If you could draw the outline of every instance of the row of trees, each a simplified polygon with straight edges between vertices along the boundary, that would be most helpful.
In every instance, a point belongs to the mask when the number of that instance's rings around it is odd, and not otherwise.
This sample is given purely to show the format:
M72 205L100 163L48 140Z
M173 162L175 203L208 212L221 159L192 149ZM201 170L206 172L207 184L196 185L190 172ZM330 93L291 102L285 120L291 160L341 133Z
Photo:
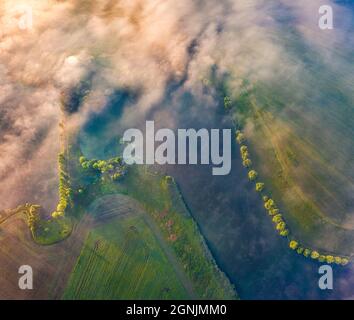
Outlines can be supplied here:
M258 181L258 172L252 168L252 162L250 158L249 150L246 144L245 145L246 140L244 134L240 130L236 130L236 138L237 142L241 145L240 147L240 151L243 162L244 167L248 168L248 177L250 181L255 182L255 188L258 193L263 193L266 185L262 182ZM285 237L289 235L289 231L285 222L274 200L264 195L263 198L265 208L268 212L271 217L276 229L281 236Z
M337 256L329 255L323 255L318 252L318 251L310 249L300 245L297 241L293 240L289 242L289 247L293 250L297 252L299 254L312 259L317 260L322 263L325 262L329 264L346 265L350 262L347 258Z
M27 219L27 223L32 233L33 235L40 221L40 208L42 208L38 205L36 205L26 204L24 207L24 212L26 215Z
M68 207L73 205L73 192L70 185L70 179L69 175L66 170L66 161L65 157L63 153L60 153L58 157L59 175L59 202L56 209L57 210L52 213L52 217L55 218L60 217L65 215L65 212Z
M265 183L258 181L258 172L252 168L252 162L250 158L250 154L247 146L245 143L246 141L245 136L240 130L236 130L236 140L240 146L240 151L244 167L248 168L248 177L250 181L255 182L256 191L264 195L263 198L264 206L275 225L275 227L279 234L284 237L289 237L289 231L281 213L276 204L274 200L268 196L263 194L265 187ZM293 250L302 255L318 261L320 262L333 263L340 265L344 265L348 264L349 260L345 258L337 256L328 255L324 255L314 250L300 246L296 240L289 240L289 247Z
M122 158L121 157L117 157L107 160L89 160L87 159L83 156L81 156L79 160L82 168L86 170L91 170L96 172L97 173L108 175L112 180L116 181L120 179L121 177L125 175L126 171L126 167Z

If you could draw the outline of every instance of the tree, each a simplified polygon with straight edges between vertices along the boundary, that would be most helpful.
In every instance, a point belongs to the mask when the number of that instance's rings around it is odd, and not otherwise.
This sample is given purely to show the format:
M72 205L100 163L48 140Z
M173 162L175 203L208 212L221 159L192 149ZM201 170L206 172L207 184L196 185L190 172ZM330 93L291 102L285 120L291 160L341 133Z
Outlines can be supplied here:
M299 254L303 254L304 248L302 247L298 247L297 252Z
M277 208L276 207L274 200L270 198L267 198L269 199L265 202L264 207L268 210Z
M284 237L288 236L289 234L289 230L287 229L285 229L281 231L280 232L279 234Z
M57 206L57 211L60 212L64 212L67 206L67 204L65 200L63 201L62 199Z
M276 229L279 231L281 231L285 230L286 226L285 222L282 221L280 222L276 225Z
M239 144L242 144L245 140L244 134L240 131L237 131L236 134L236 139Z
M256 179L258 175L258 174L255 170L251 170L250 172L249 170L248 176L250 181L252 181L256 180Z
M248 151L248 147L246 145L242 145L240 148L241 153L247 152Z
M229 109L232 105L232 102L230 97L229 96L225 96L224 99L224 105L225 109Z
M282 222L282 215L280 214L278 214L274 216L272 220L275 224L276 223Z
M321 256L320 255L317 251L312 251L311 256L311 258L316 260L317 259Z
M241 154L241 156L243 160L248 159L249 159L250 156L248 151L244 152Z
M243 162L243 166L247 168L251 167L252 165L252 161L249 159L244 159Z
M63 212L55 211L51 214L53 218L56 218L64 216L64 213Z
M297 241L293 240L291 242L290 240L289 246L292 250L296 250L297 249L299 244L298 243Z
M112 177L113 181L118 181L120 179L121 175L120 173L115 173Z
M306 257L309 257L311 253L311 250L307 249L304 249L303 255Z
M335 260L333 256L329 255L327 255L326 258L326 262L330 264L334 262Z
M174 180L172 176L167 176L169 175L165 176L165 181L170 184L171 182L172 184Z
M264 189L265 184L260 182L256 183L256 191L258 192L262 192Z
M345 258L342 258L341 264L344 266L348 264L349 262L349 260Z

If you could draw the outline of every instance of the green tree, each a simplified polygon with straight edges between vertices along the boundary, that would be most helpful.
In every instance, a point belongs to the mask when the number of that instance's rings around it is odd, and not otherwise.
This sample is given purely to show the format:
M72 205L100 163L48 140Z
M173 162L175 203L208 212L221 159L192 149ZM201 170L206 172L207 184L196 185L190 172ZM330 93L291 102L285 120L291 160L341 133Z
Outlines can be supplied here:
M298 249L297 247L297 253L299 254L303 254L304 250L304 248L303 247L299 247Z
M320 255L317 251L312 251L311 256L311 258L316 260L317 259L321 256Z
M248 177L250 181L252 181L256 180L256 179L258 175L258 173L254 170L252 170L248 172Z
M256 191L258 192L262 192L264 189L265 184L261 182L257 182L259 183L256 183Z
M249 159L244 159L243 162L243 166L247 168L251 167L252 165L252 161Z
M224 105L225 109L227 109L231 108L232 104L231 98L229 96L225 96L224 99Z
M275 215L272 219L273 222L276 223L282 222L282 215L280 214L276 214L278 215Z
M276 208L275 201L273 199L269 198L268 199L265 203L264 206L267 210L272 210L270 209Z
M284 237L285 237L289 235L289 230L287 229L283 229L285 230L281 230L279 234Z
M240 148L241 153L248 152L248 147L246 145L242 145Z
M245 137L243 133L242 132L238 130L237 132L236 130L236 139L239 144L241 144L245 141Z
M349 260L345 258L342 258L341 264L344 266L348 264L349 262Z
M304 249L303 255L306 257L309 257L311 253L311 250L307 249Z
M282 231L285 230L286 226L285 222L281 221L283 222L279 222L276 226L276 228L278 231Z
M121 178L121 174L119 173L115 173L112 177L113 181L117 181Z
M299 244L298 243L297 241L293 240L291 242L290 240L289 246L292 250L296 250L297 249Z

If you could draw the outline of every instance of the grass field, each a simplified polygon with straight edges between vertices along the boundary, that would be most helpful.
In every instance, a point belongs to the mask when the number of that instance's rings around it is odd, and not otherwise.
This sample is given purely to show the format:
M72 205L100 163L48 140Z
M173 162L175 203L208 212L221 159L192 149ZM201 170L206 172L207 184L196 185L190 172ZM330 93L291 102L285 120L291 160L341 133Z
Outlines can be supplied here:
M72 274L67 288L64 294L63 299L187 299L192 298L187 292L163 250L155 237L153 232L145 221L142 215L130 217L118 217L106 224L99 226L92 230L87 238L83 249Z
M341 80L335 71L320 68L318 63L312 61L309 69L296 77L302 76L303 82L288 80L286 87L280 81L269 84L256 84L245 94L235 97L235 108L233 112L245 132L254 165L276 202L281 204L281 208L293 234L304 244L329 253L352 255L354 251L354 206L352 195L354 191L354 176L353 159L354 149L353 136L354 118L351 110L353 98L351 93L346 90L346 86L340 87Z
M184 271L187 275L198 297L208 299L235 299L237 296L233 287L224 273L221 272L211 254L196 224L185 205L177 187L173 179L157 173L150 169L140 166L133 166L129 168L128 175L119 183L110 183L107 181L95 186L95 191L90 191L102 195L118 193L127 195L133 198L139 202L162 234L164 240L172 250L178 261L183 267Z

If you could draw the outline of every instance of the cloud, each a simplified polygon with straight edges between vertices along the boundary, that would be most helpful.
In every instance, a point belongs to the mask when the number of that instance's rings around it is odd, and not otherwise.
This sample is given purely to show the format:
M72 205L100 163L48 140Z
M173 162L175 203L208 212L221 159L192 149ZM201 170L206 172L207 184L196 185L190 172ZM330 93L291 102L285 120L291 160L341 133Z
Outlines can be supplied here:
M310 29L308 25L315 6L307 1L297 2L283 0L280 7L271 1L243 0L239 1L187 0L176 1L156 0L128 0L112 1L74 0L70 1L38 0L27 1L13 0L3 0L0 5L0 189L0 209L11 207L24 201L44 203L48 209L53 209L56 201L56 156L59 146L56 142L59 133L58 124L60 117L60 97L78 87L83 80L90 77L89 87L77 113L72 116L68 126L83 125L90 114L102 110L112 94L118 89L134 90L140 94L132 107L122 115L127 125L136 122L138 117L142 118L155 106L164 100L170 82L181 83L180 90L200 94L200 81L216 64L218 76L229 73L229 86L236 92L240 89L241 79L248 78L252 81L267 81L276 75L295 71L300 63L290 58L281 40L282 27L277 18L285 13L293 17L297 28L304 34ZM32 10L32 26L27 30L20 30L18 23L19 19L26 18L24 6ZM213 105L213 99L205 99L206 107ZM178 100L173 104L178 109Z

